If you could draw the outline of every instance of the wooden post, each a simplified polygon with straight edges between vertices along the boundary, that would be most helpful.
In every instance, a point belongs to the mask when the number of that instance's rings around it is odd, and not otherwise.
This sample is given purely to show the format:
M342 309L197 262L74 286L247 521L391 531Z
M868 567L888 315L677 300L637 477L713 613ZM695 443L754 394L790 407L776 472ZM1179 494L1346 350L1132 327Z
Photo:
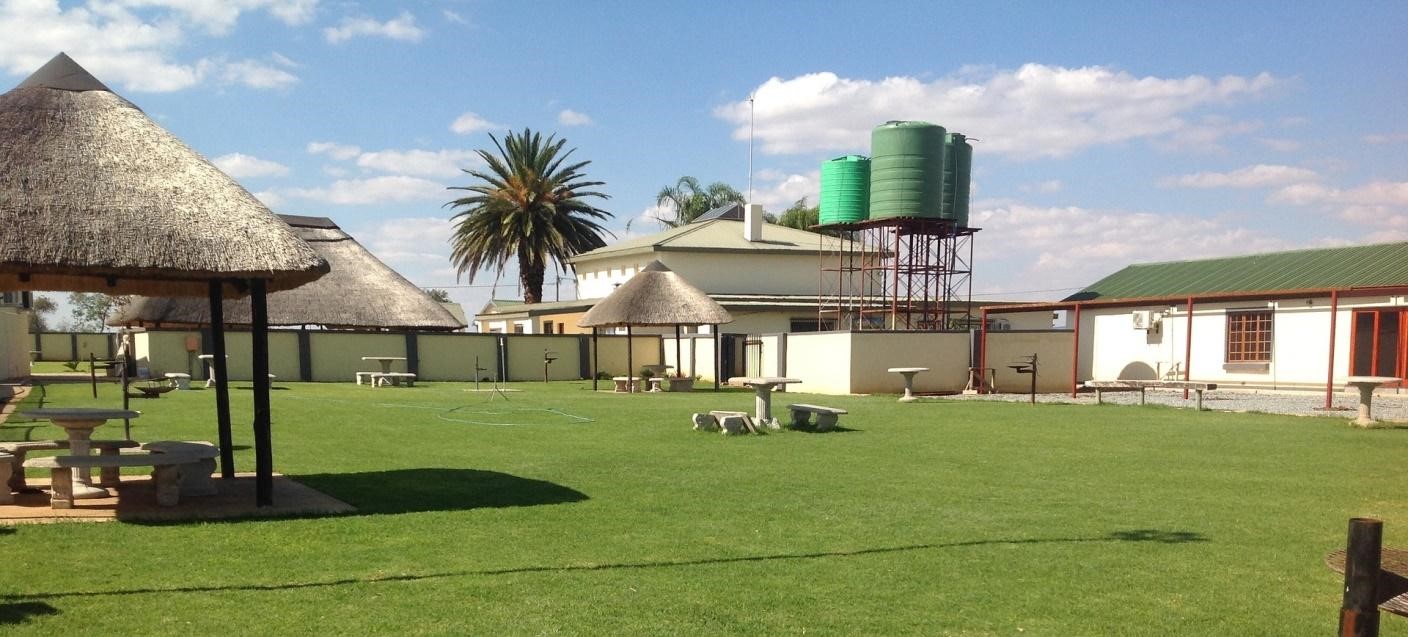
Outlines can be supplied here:
M1377 585L1380 574L1382 524L1380 520L1368 518L1352 518L1349 522L1345 566L1345 581L1339 633L1340 637L1377 637L1379 633L1379 613L1377 605Z
M714 389L717 393L720 388L721 360L720 341L718 331L720 325L715 325L711 327L712 340L713 338L714 370L715 381L714 384Z
M675 348L676 350L675 377L683 377L684 371L683 362L681 356L682 349L680 339L681 341L681 326L678 324L675 325Z
M631 327L628 323L626 326L626 333L627 339L626 343L627 351L627 364L628 366L626 375L627 379L627 393L629 394L634 392L633 346L632 341L632 331Z
M599 328L594 326L592 329L591 346L592 366L592 385L593 391L598 391L599 362L599 342L598 340Z
M216 375L215 392L217 415L217 427L220 453L221 475L223 479L234 479L235 473L229 397L227 381L228 376L223 314L223 284L219 279L210 281L209 290L211 342L211 368Z
M253 426L256 460L256 504L261 507L273 505L273 471L270 404L270 380L268 376L268 327L266 281L262 279L250 279L251 305L252 351L252 366L254 394L254 419Z

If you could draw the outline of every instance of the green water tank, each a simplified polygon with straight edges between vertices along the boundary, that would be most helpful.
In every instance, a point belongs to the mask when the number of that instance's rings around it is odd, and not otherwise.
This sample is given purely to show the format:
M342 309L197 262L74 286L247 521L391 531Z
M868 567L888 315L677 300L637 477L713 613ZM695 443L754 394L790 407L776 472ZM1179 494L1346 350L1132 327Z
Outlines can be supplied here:
M823 162L821 169L821 187L819 221L821 225L859 222L868 219L869 193L871 165L869 158L857 155L848 155Z
M944 162L942 218L953 220L961 227L967 227L969 208L969 193L971 181L971 170L972 148L962 133L948 133L946 138Z
M891 121L872 130L871 151L871 170L869 214L871 219L914 217L919 218L939 218L942 212L943 168L946 132L943 127L925 122L909 121Z

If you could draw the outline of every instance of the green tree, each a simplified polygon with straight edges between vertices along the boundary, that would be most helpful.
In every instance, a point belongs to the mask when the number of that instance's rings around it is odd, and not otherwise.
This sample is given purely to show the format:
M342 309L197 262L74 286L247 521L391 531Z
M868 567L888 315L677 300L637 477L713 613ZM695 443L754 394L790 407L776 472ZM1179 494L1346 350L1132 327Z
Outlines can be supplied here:
M542 136L526 128L517 136L511 130L502 141L491 135L497 154L482 149L476 151L486 165L486 170L463 170L480 183L450 189L473 193L445 204L460 211L452 217L455 227L451 242L451 258L461 276L467 273L470 281L486 266L502 270L510 258L516 257L524 304L541 301L543 278L550 258L561 272L566 272L565 261L572 256L604 246L603 234L612 234L599 223L612 215L586 202L590 198L609 199L607 194L592 189L605 183L587 180L581 171L590 161L567 163L575 149L563 151L566 140Z
M726 204L733 203L742 204L746 203L745 197L737 190L724 182L715 182L704 188L696 178L690 176L682 176L675 185L662 188L657 195L656 206L669 207L675 218L659 220L666 226L672 228L690 223L705 212Z
M72 315L73 319L71 326L74 331L81 331L100 332L106 329L105 319L116 310L125 305L127 301L126 297L115 296L99 293L83 293L76 292L68 294L68 302L72 308Z
M29 330L31 334L50 331L47 319L47 315L51 314L56 311L57 306L53 300L48 297L36 295L32 298L29 317Z
M441 303L448 303L452 302L447 290L435 288L425 290L432 300Z
M795 202L791 207L784 211L778 221L778 225L807 230L819 224L819 206L808 206L806 196Z

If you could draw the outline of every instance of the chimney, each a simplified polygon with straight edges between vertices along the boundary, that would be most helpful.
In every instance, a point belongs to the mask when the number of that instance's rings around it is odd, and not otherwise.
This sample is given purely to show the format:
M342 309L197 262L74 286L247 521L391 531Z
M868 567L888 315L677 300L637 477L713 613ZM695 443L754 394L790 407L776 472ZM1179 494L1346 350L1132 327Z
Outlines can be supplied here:
M763 208L761 204L750 204L745 204L744 213L744 236L747 241L756 242L762 240Z

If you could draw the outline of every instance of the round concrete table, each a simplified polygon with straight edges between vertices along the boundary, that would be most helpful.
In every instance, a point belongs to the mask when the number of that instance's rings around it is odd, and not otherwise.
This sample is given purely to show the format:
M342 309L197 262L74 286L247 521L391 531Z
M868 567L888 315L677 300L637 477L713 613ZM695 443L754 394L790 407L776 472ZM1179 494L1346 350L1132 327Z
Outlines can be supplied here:
M390 374L393 361L406 361L406 357L384 356L364 356L360 358L364 361L376 361L380 364L383 374ZM390 379L392 386L399 386L401 378L393 375ZM375 380L373 386L375 388Z
M49 421L67 432L70 454L76 456L91 456L90 441L93 430L106 423L108 419L135 418L140 417L140 412L120 409L100 408L40 408L22 412L21 416ZM73 470L73 498L78 499L87 499L107 497L108 493L105 489L93 486L90 474L91 468L75 468Z
M734 377L729 379L729 384L742 384L753 388L755 392L755 405L756 417L760 425L775 429L779 428L772 416L771 403L771 393L774 388L781 385L801 383L801 379L777 377Z
M1374 389L1384 384L1401 381L1403 379L1396 377L1366 376L1351 376L1346 379L1346 385L1356 387L1359 392L1359 404L1357 417L1352 423L1358 426L1367 427L1377 424L1371 415L1371 402Z
M913 378L917 373L930 371L930 368L918 367L897 367L895 368L888 368L888 372L901 374L904 377L905 387L904 395L899 400L899 402L913 402L919 400L913 393Z

